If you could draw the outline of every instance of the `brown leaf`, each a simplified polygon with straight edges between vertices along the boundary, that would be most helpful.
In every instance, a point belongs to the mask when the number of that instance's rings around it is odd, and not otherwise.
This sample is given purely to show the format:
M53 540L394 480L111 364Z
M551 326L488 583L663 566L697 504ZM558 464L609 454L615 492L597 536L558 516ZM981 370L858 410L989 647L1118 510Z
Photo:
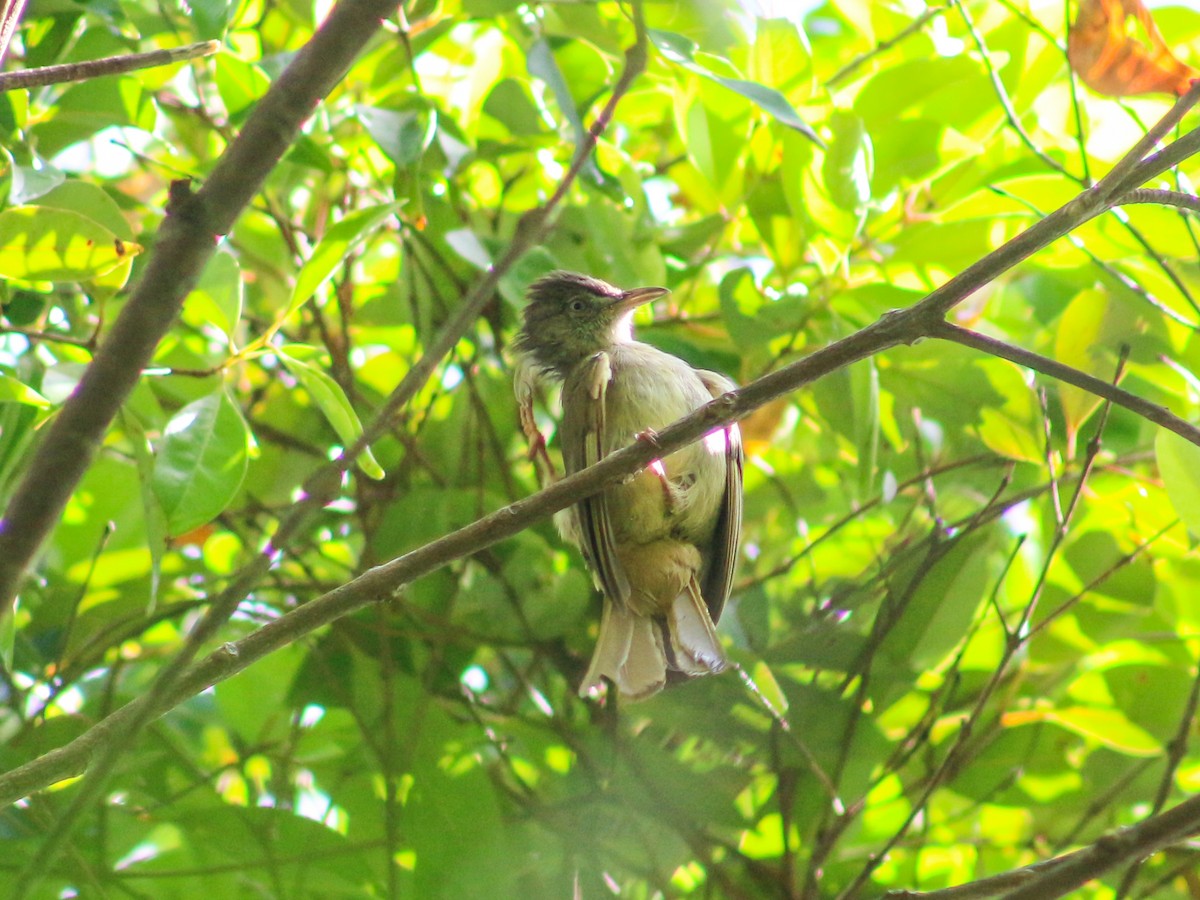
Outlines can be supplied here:
M740 422L740 427L744 448L747 456L752 457L761 455L769 449L782 422L783 415L791 403L790 398L784 397L769 402L756 410Z
M1150 13L1140 0L1081 0L1078 15L1070 30L1068 40L1068 58L1072 68L1086 85L1098 93L1115 96L1162 92L1179 95L1186 92L1193 78L1200 76L1197 70L1177 59L1167 46ZM1144 28L1149 45L1127 31L1127 20L1132 19Z

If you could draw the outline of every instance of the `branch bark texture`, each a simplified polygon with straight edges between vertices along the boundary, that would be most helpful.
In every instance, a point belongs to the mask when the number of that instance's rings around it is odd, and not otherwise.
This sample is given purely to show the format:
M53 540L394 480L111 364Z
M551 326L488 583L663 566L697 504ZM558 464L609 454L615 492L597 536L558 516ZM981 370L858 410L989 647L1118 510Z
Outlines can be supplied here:
M0 521L0 619L9 614L22 578L92 460L105 434L216 247L284 154L298 130L324 96L339 82L362 47L396 6L392 0L343 0L258 104L244 128L205 183L194 195L180 191L171 204L144 275L73 393L59 411Z
M1054 362L948 324L944 318L959 303L1004 272L1077 227L1117 205L1135 188L1200 148L1200 132L1193 132L1148 158L1144 156L1200 97L1200 87L1194 87L1108 177L907 309L890 312L868 327L722 397L659 433L654 442L640 441L610 456L594 466L377 568L268 624L240 640L221 647L186 668L175 680L118 710L71 743L0 777L0 802L10 802L83 770L92 754L131 727L166 712L204 688L240 672L264 656L359 608L391 596L415 579L509 537L719 427L743 417L764 404L843 367L883 351L929 337L951 340L1005 358L1092 391L1200 444L1200 431L1182 420L1108 384L1057 369ZM1178 837L1200 820L1200 803L1189 802L1139 825L1137 842L1119 836L1053 869L1045 878L1056 877L1066 890L1144 849ZM435 367L444 341L439 337L416 372L406 378L379 419L383 423L411 397L409 385L418 384ZM490 273L470 295L442 337L468 326L495 285L495 273ZM529 221L498 267L511 264L549 224L548 211ZM1022 886L1010 897L1053 897L1062 893L1029 893L1034 883ZM184 206L202 223L210 221L192 208L200 194ZM344 460L354 459L359 447L348 448ZM6 561L0 543L0 575Z
M465 527L372 570L195 663L160 697L146 696L125 706L71 743L0 777L0 803L9 802L83 770L92 751L109 734L117 734L138 718L158 716L216 682L229 678L273 651L370 603L391 597L405 585L449 563L497 543L681 447L825 375L880 352L929 337L952 339L1001 356L998 348L964 338L973 333L946 324L945 314L987 283L1063 235L1119 202L1119 197L1105 196L1102 181L910 307L888 313L871 325L718 399L660 432L653 444L642 440L607 457L594 466L566 478L532 496L505 507ZM1104 382L1073 381L1145 416L1150 405ZM1200 429L1159 408L1153 420L1200 445ZM1016 361L1058 377L1052 361L1022 352ZM1175 108L1200 100L1200 88L1194 88ZM350 448L345 457L352 459L358 448Z

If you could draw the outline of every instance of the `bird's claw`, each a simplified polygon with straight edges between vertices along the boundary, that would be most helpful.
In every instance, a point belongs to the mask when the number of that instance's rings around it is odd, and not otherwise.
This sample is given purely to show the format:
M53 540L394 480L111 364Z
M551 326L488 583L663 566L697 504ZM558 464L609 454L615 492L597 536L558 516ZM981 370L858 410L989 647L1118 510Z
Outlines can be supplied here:
M635 434L635 440L649 444L654 449L660 449L659 437L657 431L651 428L647 428Z

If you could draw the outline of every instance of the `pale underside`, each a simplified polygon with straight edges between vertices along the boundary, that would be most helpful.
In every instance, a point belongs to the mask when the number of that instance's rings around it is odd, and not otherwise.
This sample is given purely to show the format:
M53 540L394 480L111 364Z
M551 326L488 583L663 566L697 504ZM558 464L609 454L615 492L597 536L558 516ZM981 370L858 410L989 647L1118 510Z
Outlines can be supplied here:
M665 684L669 668L691 676L721 671L726 662L713 626L729 593L741 523L741 448L736 426L730 426L653 464L637 475L579 504L575 509L578 541L606 598L596 649L580 690L584 695L600 687L607 676L625 697L638 698L653 694ZM563 386L562 448L567 473L577 472L644 433L660 429L734 387L720 375L693 369L682 361L645 344L629 340L590 357L572 369Z

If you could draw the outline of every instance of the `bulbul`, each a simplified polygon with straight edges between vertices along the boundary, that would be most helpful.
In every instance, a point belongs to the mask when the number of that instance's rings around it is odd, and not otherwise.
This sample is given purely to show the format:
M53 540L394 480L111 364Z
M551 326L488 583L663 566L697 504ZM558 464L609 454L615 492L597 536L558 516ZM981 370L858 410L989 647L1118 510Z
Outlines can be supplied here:
M638 474L574 506L575 537L605 599L598 640L579 694L588 696L608 678L626 698L648 697L663 688L669 670L692 676L720 672L727 663L714 628L730 592L740 537L742 510L742 450L738 427L732 424L654 463ZM523 327L514 346L528 369L562 383L562 411L559 440L567 473L577 472L642 436L649 436L735 386L717 373L695 369L678 358L633 338L633 310L670 292L663 288L646 287L623 291L594 277L559 271L545 276L530 286Z

